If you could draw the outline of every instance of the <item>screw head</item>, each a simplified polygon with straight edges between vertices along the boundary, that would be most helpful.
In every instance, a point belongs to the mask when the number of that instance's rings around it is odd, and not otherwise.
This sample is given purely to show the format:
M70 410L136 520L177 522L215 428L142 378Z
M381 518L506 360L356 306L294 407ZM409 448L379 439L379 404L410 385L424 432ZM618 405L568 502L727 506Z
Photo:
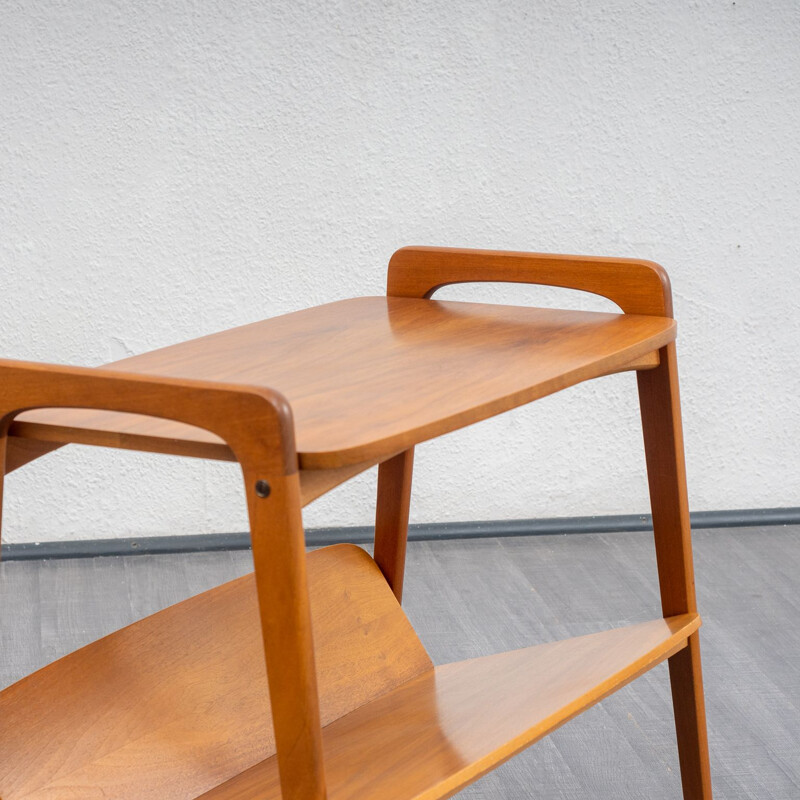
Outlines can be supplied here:
M271 489L270 484L265 480L261 479L256 481L255 486L255 491L258 497L262 498L266 498L270 495Z

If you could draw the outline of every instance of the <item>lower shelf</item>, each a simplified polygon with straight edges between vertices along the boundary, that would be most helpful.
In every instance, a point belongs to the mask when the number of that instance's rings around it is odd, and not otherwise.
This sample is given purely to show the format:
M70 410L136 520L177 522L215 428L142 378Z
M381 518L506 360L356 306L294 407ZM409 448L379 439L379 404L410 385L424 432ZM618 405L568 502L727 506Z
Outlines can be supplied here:
M372 559L359 547L339 545L309 553L308 566L329 799L421 800L446 797L675 652L700 625L697 615L683 615L435 668ZM72 653L0 692L0 799L5 800L166 800L219 800L280 798L254 580L247 576L184 601Z
M438 667L328 725L323 732L328 800L430 800L446 798L683 647L700 623L698 615L683 615ZM280 797L277 764L273 756L202 796L202 800L251 800Z

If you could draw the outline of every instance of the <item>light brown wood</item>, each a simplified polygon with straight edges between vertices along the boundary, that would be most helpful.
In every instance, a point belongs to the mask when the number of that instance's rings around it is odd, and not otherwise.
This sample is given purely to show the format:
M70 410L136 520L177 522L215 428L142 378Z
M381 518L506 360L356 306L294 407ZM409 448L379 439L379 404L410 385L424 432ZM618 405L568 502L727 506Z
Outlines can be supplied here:
M332 489L364 471L376 465L378 461L369 461L348 466L323 470L300 470L300 483L301 503L304 507L314 500L322 496Z
M654 262L634 259L432 247L405 247L395 253L389 262L387 292L389 296L428 298L438 289L448 284L472 282L510 282L547 285L579 290L604 296L612 300L626 313L672 317L671 289L666 271Z
M8 436L5 469L6 474L40 457L61 447L61 443L24 438L13 436Z
M297 473L268 479L270 490L269 497L258 495L256 487L266 474L256 465L247 464L243 469L248 504L252 547L270 701L283 800L326 800L318 687L305 554L305 538L302 522L299 477Z
M662 606L664 616L696 612L696 604L689 510L687 491L675 345L671 343L660 353L660 366L654 370L638 373L638 382ZM712 794L698 633L691 637L690 647L673 657L669 664L684 796L685 800L711 800Z
M226 461L235 461L232 450L203 431L176 423L173 433L184 438L154 436L98 430L87 435L93 441L86 441L87 434L85 430L57 424L37 425L33 428L26 421L14 422L8 441L8 453L5 472L10 472L68 443L80 443L113 448ZM604 375L620 372L655 368L659 364L657 351L653 351L620 366L606 371ZM304 505L320 495L317 488L324 486L327 479L319 475L312 477L311 473L319 471L312 466L301 470L301 482L315 485L309 500L304 500ZM346 469L356 468L358 463L342 467L325 468L332 477L335 470L341 470L340 475L347 475ZM121 415L115 414L114 425L121 427L128 424ZM142 418L138 420L144 429L153 425L152 419ZM385 458L382 456L363 463L373 466ZM336 480L327 488L332 488L343 481ZM357 475L360 470L356 470L347 476ZM63 415L59 412L57 419L63 419ZM123 416L136 418L136 414ZM39 435L39 439L28 438Z
M407 247L393 256L389 272L389 297L343 301L184 343L93 370L0 360L0 512L3 474L69 442L239 461L248 502L255 574L180 604L72 654L0 693L0 797L4 800L95 797L320 800L434 800L451 794L665 658L669 659L685 799L711 800L691 548L669 283L662 269L648 261ZM628 369L637 369L664 620L434 669L398 605L402 587L414 445L590 378ZM375 562L357 548L339 547L305 556L301 506L380 461ZM543 283L602 294L618 304L625 314L603 314L426 300L442 284L475 280Z
M261 469L286 475L297 471L292 412L285 398L272 388L182 378L178 376L165 377L107 369L93 369L1 359L0 367L0 433L7 435L15 417L39 408L92 409L122 413L131 418L142 417L204 430L208 436L224 442L239 463L257 462Z
M284 395L293 411L300 466L304 469L331 468L384 459L411 446L591 378L654 361L652 353L675 337L675 323L664 318L393 298L364 297L321 306L234 329L117 362L112 368L143 374L216 381L272 388ZM11 430L12 436L39 440L80 443L230 459L230 451L217 435L172 421L94 411L50 410L21 415Z
M712 800L712 788L700 649L699 632L689 636L688 647L671 657L668 662L677 738L684 800Z
M0 437L6 437L14 416L25 410L47 407L96 408L175 420L211 431L228 445L241 465L247 495L270 697L285 800L324 800L325 795L313 644L305 567L304 535L301 521L300 494L291 410L282 395L272 390L68 367L0 360ZM258 480L269 490L258 496L254 488Z
M8 455L8 437L2 427L0 427L0 546L2 543L1 539L2 531L3 511L5 480L6 471L5 467ZM3 554L0 548L0 556Z
M700 625L698 615L685 615L437 667L325 727L323 737L328 783L328 800L434 800L448 797L686 645L686 639ZM271 800L279 797L275 761L270 758L201 797L206 800Z
M9 433L17 416L28 410L41 408L86 409L120 412L119 417L138 416L159 421L170 417L188 430L202 430L226 443L226 447L245 466L252 464L265 473L282 476L298 471L291 411L284 397L271 389L137 375L121 372L6 360L0 360L0 439L4 439L1 451L0 472L10 472L8 458L13 457ZM19 466L18 454L12 466Z
M412 478L414 453L413 448L403 452L381 464L378 473L378 492L376 510L374 558L398 600L402 600L403 585L408 527Z
M275 753L254 575L248 575L178 604L68 655L0 693L0 796L3 800L110 797L116 800L160 800L198 795ZM433 667L428 657L372 559L362 550L351 545L339 545L310 553L308 563L315 646L318 661L321 720L326 724L394 689Z

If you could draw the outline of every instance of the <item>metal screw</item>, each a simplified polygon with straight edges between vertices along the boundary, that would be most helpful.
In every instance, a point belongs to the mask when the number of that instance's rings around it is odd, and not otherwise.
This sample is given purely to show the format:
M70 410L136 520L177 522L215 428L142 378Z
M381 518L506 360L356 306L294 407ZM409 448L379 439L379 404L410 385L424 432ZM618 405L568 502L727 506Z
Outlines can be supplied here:
M270 485L267 481L262 479L263 480L257 480L255 484L255 489L257 496L261 498L265 498L269 496L271 491Z

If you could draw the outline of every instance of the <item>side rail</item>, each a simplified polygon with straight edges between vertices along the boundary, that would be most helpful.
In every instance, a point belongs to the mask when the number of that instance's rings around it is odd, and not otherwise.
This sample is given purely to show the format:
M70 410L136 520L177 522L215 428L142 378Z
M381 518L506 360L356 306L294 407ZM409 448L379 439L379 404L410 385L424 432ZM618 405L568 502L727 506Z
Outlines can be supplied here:
M542 254L526 252L411 246L396 251L388 263L387 296L429 299L439 288L450 284L476 282L507 282L546 285L578 290L601 295L615 302L625 313L672 318L672 303L669 279L663 267L649 261L619 258ZM399 599L402 589L413 453L413 448L379 466L378 513L376 521L375 557ZM661 355L652 354L627 368L650 369L658 365Z
M510 282L546 285L579 290L604 296L617 304L625 313L652 316L673 317L669 278L665 270L654 262L633 259L543 254L519 252L413 246L397 250L389 261L387 291L388 296L430 298L437 289L449 284L473 282Z
M130 374L111 370L78 368L0 359L0 515L9 426L17 414L32 409L54 407L99 409L167 418L209 430L224 439L241 463L248 501L255 568L268 679L283 797L287 800L321 800L325 798L318 699L306 571L299 482L291 410L286 400L277 392L244 386Z
M387 295L391 296L427 298L444 285L468 282L512 282L540 284L580 290L604 296L617 304L625 313L650 316L673 317L670 284L665 270L653 262L624 259L422 247L408 247L397 251L389 262ZM657 367L637 372L663 616L696 612L690 524L686 484L675 344L671 343L660 349ZM670 657L669 664L684 798L712 798L698 631L689 636L688 646Z

